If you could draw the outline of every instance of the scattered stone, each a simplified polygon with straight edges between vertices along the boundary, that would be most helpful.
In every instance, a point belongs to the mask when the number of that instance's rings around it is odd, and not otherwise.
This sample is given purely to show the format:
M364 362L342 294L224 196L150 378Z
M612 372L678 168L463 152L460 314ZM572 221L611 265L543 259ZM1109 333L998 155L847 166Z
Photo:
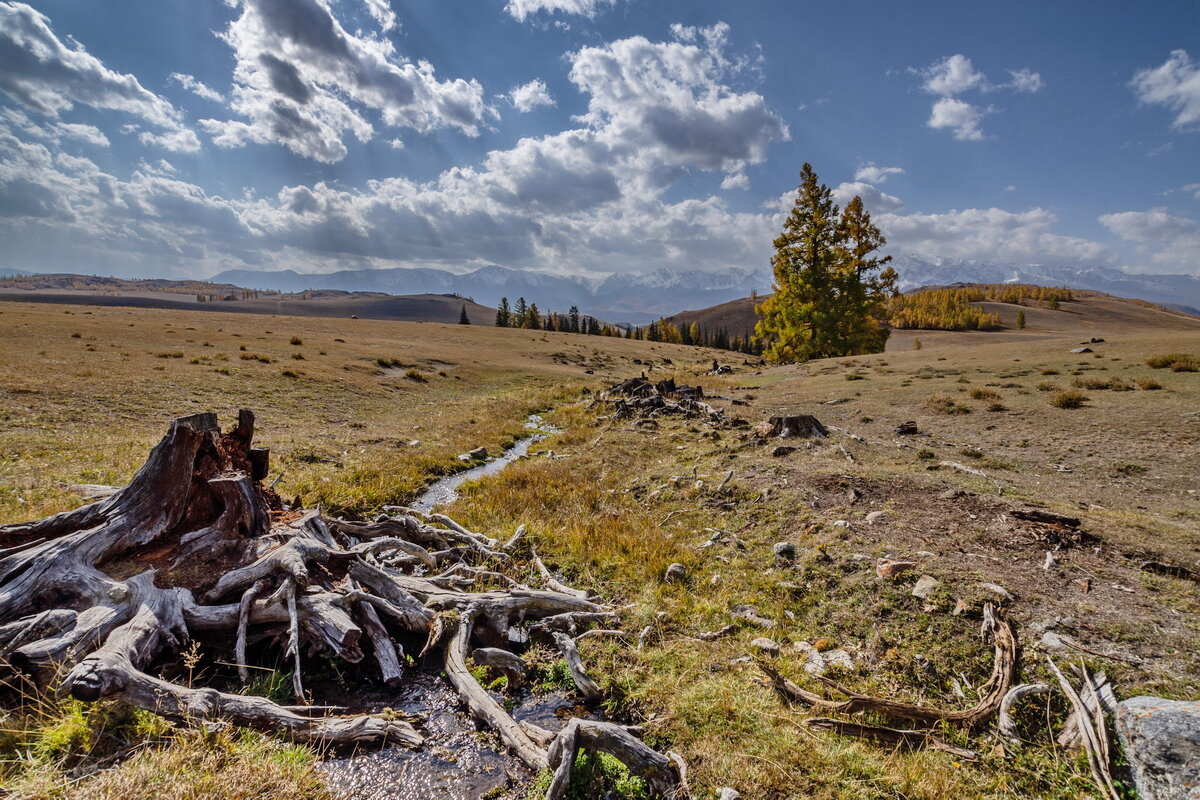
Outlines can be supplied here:
M730 613L733 617L745 620L760 627L769 629L775 627L776 623L772 620L762 617L754 606L741 604L732 606Z
M821 654L825 661L827 669L836 667L850 670L854 669L854 664L853 659L848 651L841 648L825 651Z
M781 457L789 455L797 451L798 447L779 445L774 448L771 452L772 457Z
M886 512L880 511L873 511L866 514L865 521L868 525L872 525L881 520L886 516Z
M944 491L938 495L938 499L943 500L953 500L968 496L968 492L959 489L949 489Z
M878 577L888 579L895 578L912 569L917 565L913 562L892 560L894 559L885 558L878 561L875 570Z
M1095 352L1089 347L1077 347L1071 349L1069 353L1076 354L1083 354Z
M833 523L833 527L837 528L850 529L851 525L848 521L844 520L837 520Z
M773 657L777 657L780 653L781 649L779 643L770 638L760 637L751 641L751 647L768 656Z
M1149 696L1139 696L1118 702L1115 718L1115 725L1132 772L1135 785L1142 800L1196 800L1200 795L1200 701L1177 701Z
M993 593L1006 601L1012 601L1015 599L1012 593L1003 587L995 583L985 582L980 584L981 588Z
M917 435L919 431L916 421L907 421L895 427L894 431L896 435Z
M776 560L784 562L791 562L795 559L796 553L796 548L795 544L785 541L780 541L773 546L773 550Z
M940 585L936 579L928 575L923 575L916 583L911 591L911 595L924 600L928 599L936 587Z
M723 787L718 790L717 800L741 800L741 796L739 792L729 787Z
M1039 645L1042 649L1051 650L1070 648L1075 641L1071 636L1048 630L1043 633L1038 642Z
M683 582L687 576L687 571L685 566L679 563L672 563L667 568L664 575L664 579L668 582Z

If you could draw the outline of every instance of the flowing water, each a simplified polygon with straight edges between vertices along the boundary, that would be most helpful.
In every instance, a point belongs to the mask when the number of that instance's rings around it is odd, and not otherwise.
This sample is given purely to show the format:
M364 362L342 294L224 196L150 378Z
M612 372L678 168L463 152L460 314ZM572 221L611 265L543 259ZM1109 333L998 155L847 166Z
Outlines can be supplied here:
M327 757L319 766L332 789L347 800L474 800L486 796L495 800L520 800L532 775L520 761L507 753L496 735L481 729L462 709L457 695L441 675L438 658L406 670L401 685L393 690L376 685L357 688L334 700L358 712L372 713L388 707L410 717L427 742L417 751L397 746ZM531 433L489 462L434 482L411 507L425 511L454 500L462 483L496 473L515 460L527 454L531 446L559 430L533 414L525 426ZM561 693L525 699L511 711L516 719L529 721L556 732L578 711L573 701Z

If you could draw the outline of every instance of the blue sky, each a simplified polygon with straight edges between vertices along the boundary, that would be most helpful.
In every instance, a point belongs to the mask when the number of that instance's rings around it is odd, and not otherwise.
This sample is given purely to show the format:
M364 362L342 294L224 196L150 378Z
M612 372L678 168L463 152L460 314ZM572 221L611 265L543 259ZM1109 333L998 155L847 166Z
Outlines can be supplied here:
M1200 274L1200 8L1188 2L831 3L634 0L165 0L0 2L0 266L134 276L205 277L228 267L305 270L410 266L463 271L489 264L566 273L642 272L657 269L764 269L802 162L809 161L842 201L860 193L897 252L1017 263L1121 267L1132 271Z

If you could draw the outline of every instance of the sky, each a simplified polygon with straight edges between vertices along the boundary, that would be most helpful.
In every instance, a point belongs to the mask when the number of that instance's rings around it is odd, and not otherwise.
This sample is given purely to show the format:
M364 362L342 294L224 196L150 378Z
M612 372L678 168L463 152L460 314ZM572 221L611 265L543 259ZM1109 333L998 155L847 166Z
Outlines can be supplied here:
M1200 275L1200 5L1194 0L1055 2L857 2L654 0L52 0L0 2L0 267L136 277L202 278L230 268L327 270L426 266L460 273L487 265L586 275L671 269L764 269L806 161L843 203L860 194L895 254Z

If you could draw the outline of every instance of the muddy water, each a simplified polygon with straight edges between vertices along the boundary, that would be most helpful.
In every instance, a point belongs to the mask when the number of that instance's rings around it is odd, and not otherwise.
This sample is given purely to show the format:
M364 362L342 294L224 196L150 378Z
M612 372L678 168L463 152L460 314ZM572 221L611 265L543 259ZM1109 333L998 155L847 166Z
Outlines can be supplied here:
M486 796L495 800L518 800L524 796L532 775L519 760L508 754L495 734L480 729L463 711L456 694L441 675L436 659L428 664L409 666L397 690L375 685L354 689L335 701L359 712L378 712L387 707L410 717L427 742L418 750L394 747L329 756L319 766L333 791L346 800L474 800ZM430 486L412 507L426 511L455 499L461 483L496 473L528 452L532 445L558 431L534 414L525 425L532 432L491 462L440 480ZM523 700L512 710L514 716L556 731L580 711L566 695L556 694Z
M520 439L500 456L479 466L440 479L432 484L410 507L420 511L429 511L436 506L451 502L457 498L457 490L463 483L497 473L513 461L526 455L531 446L551 435L560 431L537 415L531 415L524 427L532 433Z

